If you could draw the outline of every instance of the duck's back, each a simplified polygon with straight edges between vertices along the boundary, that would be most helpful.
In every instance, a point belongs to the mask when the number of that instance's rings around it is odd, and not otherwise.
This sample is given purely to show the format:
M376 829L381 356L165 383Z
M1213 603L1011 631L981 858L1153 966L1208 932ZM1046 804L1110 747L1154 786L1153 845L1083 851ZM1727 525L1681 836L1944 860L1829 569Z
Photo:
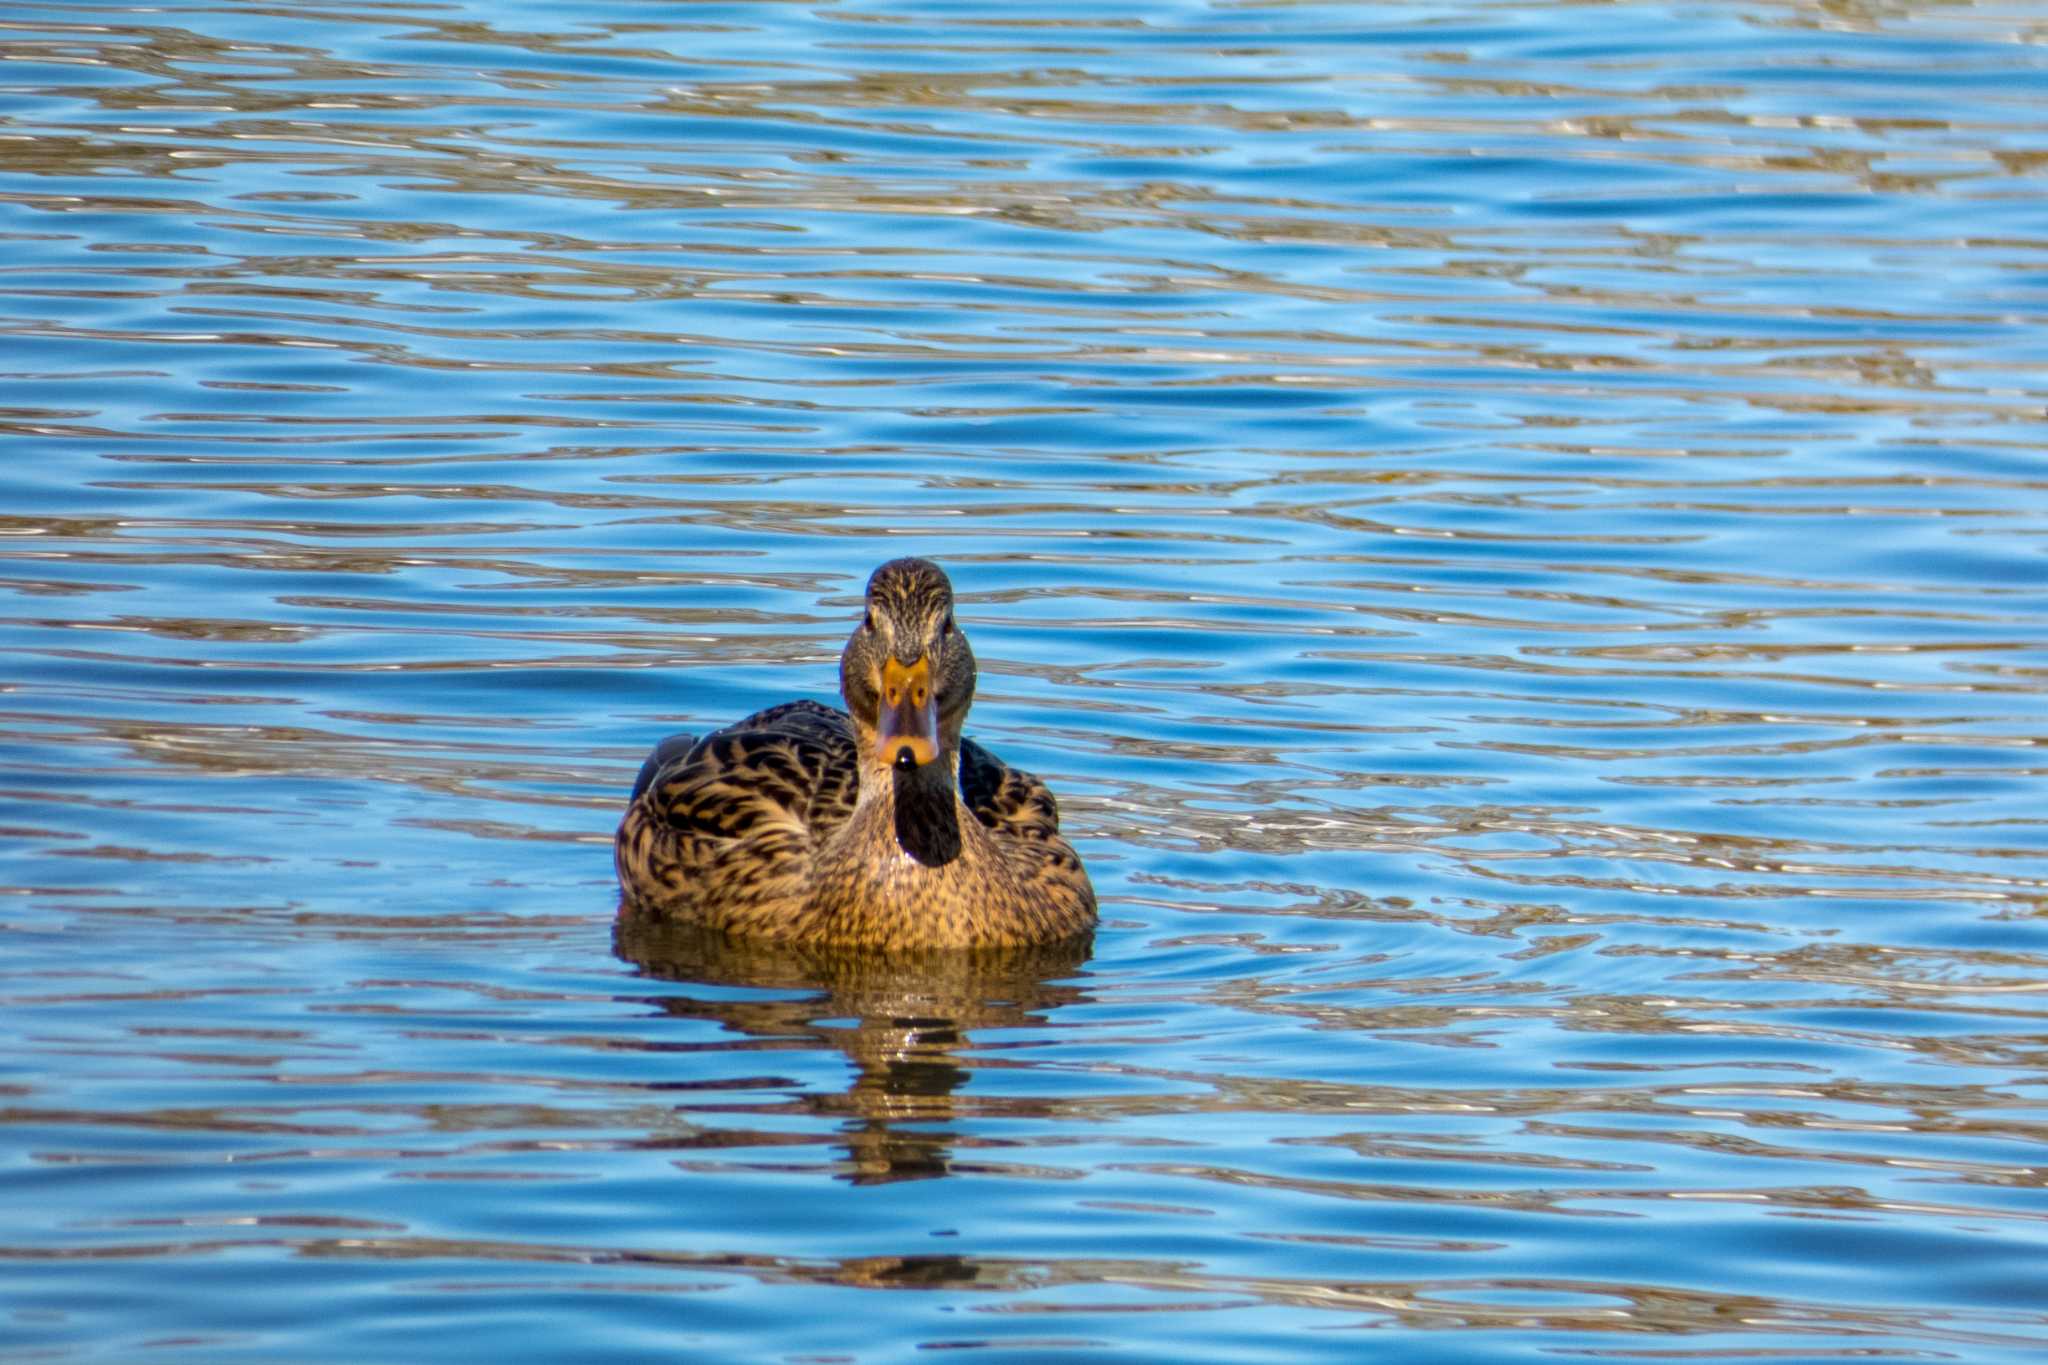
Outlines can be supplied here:
M712 836L729 830L726 821L764 799L798 820L829 830L850 815L857 796L853 729L845 713L809 700L773 706L703 737L676 735L661 742L644 765L633 789L634 802L650 791L678 828L699 828Z
M1049 788L1034 775L1008 766L975 741L963 739L960 748L960 788L965 805L981 824L1001 835L1030 840L1044 840L1056 837L1058 830L1057 804Z
M792 915L810 896L811 854L852 815L857 792L853 731L844 712L801 700L770 708L701 738L679 734L661 742L643 766L618 833L616 856L628 905L665 916L735 918L734 928L760 915Z

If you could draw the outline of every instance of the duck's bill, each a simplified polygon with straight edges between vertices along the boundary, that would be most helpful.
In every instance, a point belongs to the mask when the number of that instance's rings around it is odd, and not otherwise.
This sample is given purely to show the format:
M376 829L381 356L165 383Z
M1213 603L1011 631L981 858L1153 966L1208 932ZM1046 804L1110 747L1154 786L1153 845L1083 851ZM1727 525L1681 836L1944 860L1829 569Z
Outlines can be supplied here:
M891 658L884 662L882 684L882 703L877 730L877 749L882 762L899 768L921 766L935 759L938 753L938 724L935 690L932 685L930 661L926 657L907 667Z

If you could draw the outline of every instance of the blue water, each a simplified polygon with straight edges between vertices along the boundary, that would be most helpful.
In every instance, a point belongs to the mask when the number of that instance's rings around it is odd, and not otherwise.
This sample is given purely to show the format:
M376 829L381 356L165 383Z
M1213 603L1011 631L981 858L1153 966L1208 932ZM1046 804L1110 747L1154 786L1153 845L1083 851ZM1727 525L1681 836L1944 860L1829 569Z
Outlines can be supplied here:
M307 1361L541 1359L1443 1361L1534 1358L2036 1361L2048 1343L2048 461L2048 26L2024 4L1799 3L938 5L317 3L11 4L0 23L0 1355L23 1360ZM610 831L649 744L793 696L828 697L868 570L902 552L945 562L982 669L970 734L1050 781L1105 907L1086 949L945 971L614 940Z

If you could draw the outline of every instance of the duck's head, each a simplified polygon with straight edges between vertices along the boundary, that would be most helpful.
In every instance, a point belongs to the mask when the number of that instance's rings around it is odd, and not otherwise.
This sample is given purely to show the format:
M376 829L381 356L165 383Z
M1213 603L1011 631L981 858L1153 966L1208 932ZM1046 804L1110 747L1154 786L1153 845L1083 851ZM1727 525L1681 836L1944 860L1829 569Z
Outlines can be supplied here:
M876 568L867 585L865 612L841 656L841 691L864 751L864 766L910 772L956 752L976 681L975 658L954 618L952 586L939 566L922 558L900 558Z

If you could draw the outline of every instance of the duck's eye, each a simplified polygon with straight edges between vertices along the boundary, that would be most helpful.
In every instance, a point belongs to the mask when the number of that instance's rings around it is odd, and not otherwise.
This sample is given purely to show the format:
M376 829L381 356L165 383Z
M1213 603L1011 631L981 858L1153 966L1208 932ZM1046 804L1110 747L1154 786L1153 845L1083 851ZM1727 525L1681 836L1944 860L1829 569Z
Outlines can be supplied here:
M951 635L954 629L954 622L952 616L950 615L942 621L940 633L942 639Z
M863 629L871 633L875 631L877 627L876 615L871 607L866 610Z

